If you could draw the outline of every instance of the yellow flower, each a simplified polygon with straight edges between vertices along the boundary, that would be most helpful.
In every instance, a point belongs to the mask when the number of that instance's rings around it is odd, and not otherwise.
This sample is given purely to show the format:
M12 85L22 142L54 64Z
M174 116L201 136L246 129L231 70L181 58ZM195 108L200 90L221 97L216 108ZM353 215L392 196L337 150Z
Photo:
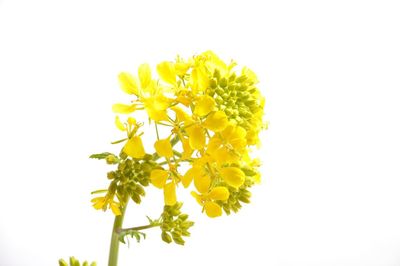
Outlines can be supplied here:
M138 85L136 79L130 74L126 72L122 72L118 76L121 88L125 93L132 95L138 95Z
M147 90L152 80L151 70L149 65L147 64L143 64L139 66L138 73L141 86L142 90L148 91Z
M229 191L226 187L218 186L220 187L215 187L208 193L196 194L198 193L193 192L191 193L192 195L201 206L203 206L203 209L210 218L214 218L222 215L222 209L220 205L215 202L216 201L226 201L229 197Z
M245 175L241 169L237 167L225 167L221 169L220 170L219 172L224 181L229 185L235 188L239 188L244 183L245 179Z
M144 157L145 153L144 147L141 139L140 136L133 136L128 140L123 149L123 150L127 155L132 157L133 158L139 159Z
M174 86L176 85L176 73L174 64L170 62L165 61L157 65L157 71L162 80Z
M151 171L150 178L151 182L154 186L158 188L163 189L164 193L164 200L165 204L171 206L175 204L176 202L176 187L175 180L173 179L169 182L167 183L168 180L170 176L170 172L163 169L155 169Z
M209 114L206 119L202 125L206 128L215 132L219 132L225 129L228 125L228 121L227 117L223 111L216 111Z
M195 95L196 94L200 92L204 92L207 88L209 84L210 80L208 76L206 68L202 65L199 65L193 69L191 75L191 79L192 89Z
M157 140L154 145L156 151L159 156L169 158L173 157L173 151L172 146L169 139L160 139L162 140Z
M112 199L112 198L106 195L107 196L101 197L97 197L92 199L91 202L93 203L93 207L97 210L103 209L101 210L105 211L108 208L110 208L114 214L116 216L121 215L120 206L120 204Z
M206 143L206 139L205 132L203 127L197 124L193 125L188 125L185 129L189 137L189 141L190 147L194 150L199 150L204 148Z
M194 114L198 115L199 116L204 116L208 114L215 109L215 102L213 98L207 95L204 95L199 97L195 104Z
M207 153L211 155L219 164L230 163L235 163L239 161L242 155L246 154L246 132L242 127L232 125L228 125L225 129L218 134L215 134L210 140L207 147Z
M162 188L164 187L169 176L169 172L163 169L155 169L151 171L150 179L152 184L156 187L158 188Z
M133 104L129 105L123 104L117 103L119 104L114 104L112 107L113 112L123 114L129 114L137 110L137 104Z
M174 182L169 182L171 183L167 183L164 187L164 199L165 205L172 206L177 202L176 193L176 186Z

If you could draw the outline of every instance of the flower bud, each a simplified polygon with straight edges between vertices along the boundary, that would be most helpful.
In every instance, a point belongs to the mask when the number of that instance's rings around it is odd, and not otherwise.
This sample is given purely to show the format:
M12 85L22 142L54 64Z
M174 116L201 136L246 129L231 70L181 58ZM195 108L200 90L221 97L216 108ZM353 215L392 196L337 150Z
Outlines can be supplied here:
M216 79L211 79L209 85L210 83L210 87L214 89L217 87L217 83Z
M172 238L171 237L167 232L163 231L161 235L162 240L167 243L171 243L172 242Z
M118 157L114 156L116 155L111 154L107 156L106 159L107 164L117 164L119 161Z
M224 88L227 86L227 81L225 77L224 76L221 80L220 78L219 85Z

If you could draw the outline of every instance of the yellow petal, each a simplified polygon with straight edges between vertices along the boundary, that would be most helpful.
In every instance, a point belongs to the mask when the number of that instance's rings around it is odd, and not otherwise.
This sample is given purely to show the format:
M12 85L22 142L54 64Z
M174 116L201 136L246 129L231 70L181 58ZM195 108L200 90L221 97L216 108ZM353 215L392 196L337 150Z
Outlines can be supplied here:
M198 175L194 175L194 184L197 190L201 193L207 193L209 189L211 183L211 179L209 175L204 175L200 176Z
M204 116L208 114L215 109L216 104L215 103L214 99L208 95L204 95L200 97L195 104L194 114L195 114L199 116Z
M123 150L127 155L137 159L143 158L145 154L145 152L141 138L139 136L135 136L131 138L130 138L123 148Z
M197 125L193 125L186 128L186 131L189 136L189 143L191 148L194 149L199 149L197 150L204 148L206 142L206 138L204 129L201 126Z
M176 115L177 120L180 121L184 121L188 119L189 117L189 115L181 108L175 105L176 106L172 106L170 109L174 111Z
M170 100L167 98L163 96L156 96L158 97L153 97L143 100L144 102L145 108L150 118L155 121L167 121L168 119L167 113L166 109L168 108Z
M93 203L93 207L97 210L98 210L102 209L105 203L105 197L98 197L94 198L90 201Z
M187 188L190 184L195 176L199 177L204 175L206 174L203 168L203 167L194 166L188 170L182 178L182 183L185 188Z
M196 200L198 203L198 204L203 205L203 200L202 196L193 191L192 190L191 194Z
M222 146L215 150L216 151L210 152L208 151L212 158L217 161L218 164L225 164L236 163L241 159L240 155L236 153L236 152L229 149L225 146Z
M174 65L176 71L178 75L182 76L186 74L186 73L190 67L190 64L188 63L179 62L175 63L175 67Z
M207 202L204 204L204 208L207 215L208 216L211 218L214 218L222 215L222 210L220 206L217 203L213 202Z
M169 158L173 157L173 153L172 146L169 139L160 139L162 140L157 140L154 145L156 151L159 156Z
M119 116L116 116L115 119L115 124L118 129L122 131L126 131L126 129L122 122L120 120Z
M216 135L214 135L209 141L207 147L207 153L209 154L214 155L215 151L223 144L222 140Z
M189 106L191 102L191 98L187 96L183 96L181 95L177 97L176 100L179 103L181 103L187 107L189 107Z
M218 68L221 73L222 74L224 75L225 74L227 70L227 66L224 61L219 58L215 53L209 50L201 54L207 58L207 62L206 63L207 67L211 69L210 70L214 71L215 68Z
M220 200L224 201L228 199L230 194L228 189L225 187L216 187L212 189L209 194L209 197L214 200Z
M193 152L193 150L190 145L189 140L190 139L184 138L181 139L182 145L182 147L183 151L181 159L184 160L189 159L191 156Z
M127 120L129 125L131 126L136 124L136 119L132 117L128 117L128 119Z
M194 94L205 91L209 84L209 80L208 76L204 67L195 67L197 68L193 69L191 75L192 87Z
M225 167L220 170L220 173L225 182L229 185L235 188L238 188L244 183L245 179L245 175L242 170L236 167Z
M119 204L114 202L113 201L110 205L110 207L115 216L117 216L121 215L121 210L120 212Z
M138 95L138 86L137 82L131 74L125 72L121 72L118 76L121 88L125 93L132 95L132 94L137 95Z
M135 111L137 106L136 105L136 104L129 105L123 104L121 104L117 103L119 104L114 104L112 107L112 111L116 113L127 114L129 114Z
M157 122L164 121L168 121L168 117L167 112L166 110L159 110L148 108L146 108L147 113L150 118L151 119Z
M164 199L165 205L172 206L176 203L177 199L176 198L176 188L175 183L171 182L164 186Z
M209 114L203 124L204 127L211 130L215 132L219 132L225 129L228 125L228 119L226 115L223 111L217 111Z
M252 82L256 84L257 82L258 84L258 79L255 73L250 69L246 67L243 67L242 71L242 75L246 75L249 79Z
M176 74L174 64L170 62L165 61L157 65L157 71L162 80L163 80L168 83L175 86L176 84Z
M163 188L167 180L169 174L168 171L161 169L155 169L151 171L150 178L151 182L155 187L159 188Z
M247 143L246 138L246 134L247 134L245 129L239 126L236 126L235 131L234 129L232 136L231 134L230 139L229 141L234 148L234 149L239 150L245 148L245 147Z
M149 65L147 64L143 64L139 66L138 73L139 78L140 82L142 88L146 88L150 85L151 81L151 70Z

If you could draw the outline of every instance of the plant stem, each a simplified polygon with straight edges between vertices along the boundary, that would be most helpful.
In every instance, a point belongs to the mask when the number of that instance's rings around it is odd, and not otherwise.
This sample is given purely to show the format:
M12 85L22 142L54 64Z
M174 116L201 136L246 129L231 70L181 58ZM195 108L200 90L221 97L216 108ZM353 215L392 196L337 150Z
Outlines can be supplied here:
M113 226L111 240L109 254L109 260L108 265L111 266L117 266L118 261L119 243L119 233L117 233L121 230L127 205L128 204L128 200L126 200L123 206L121 211L121 215L117 216L115 216L114 224Z
M156 224L152 224L141 226L134 227L122 229L119 230L120 234L121 233L128 231L138 231L160 226L160 224L158 223L154 223Z

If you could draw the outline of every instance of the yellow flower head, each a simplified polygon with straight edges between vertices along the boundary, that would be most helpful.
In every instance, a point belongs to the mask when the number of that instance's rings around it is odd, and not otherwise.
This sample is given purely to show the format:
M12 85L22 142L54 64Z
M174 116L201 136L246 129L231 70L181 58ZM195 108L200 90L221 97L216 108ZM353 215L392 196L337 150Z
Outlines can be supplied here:
M105 159L107 163L117 165L117 170L107 173L110 184L104 196L92 199L94 209L111 209L115 215L121 215L121 209L129 198L139 204L145 193L145 189L149 184L163 192L164 201L164 216L159 219L166 219L180 208L177 192L179 187L194 190L191 194L200 205L204 213L212 218L238 211L244 203L249 203L251 195L250 188L260 182L259 161L252 155L252 149L260 143L259 133L267 127L263 119L265 101L258 87L258 79L255 73L247 67L239 68L234 61L224 61L211 50L186 59L179 56L173 61L166 60L156 64L154 68L147 63L139 66L136 76L123 71L118 77L121 90L129 96L125 103L114 104L112 110L122 116L115 116L115 126L121 131L126 133L126 137L112 143L122 143L121 152L118 156L109 153L97 154L91 158ZM173 234L170 223L163 230L162 237L165 242L183 243L180 229ZM184 225L185 215L179 223Z

